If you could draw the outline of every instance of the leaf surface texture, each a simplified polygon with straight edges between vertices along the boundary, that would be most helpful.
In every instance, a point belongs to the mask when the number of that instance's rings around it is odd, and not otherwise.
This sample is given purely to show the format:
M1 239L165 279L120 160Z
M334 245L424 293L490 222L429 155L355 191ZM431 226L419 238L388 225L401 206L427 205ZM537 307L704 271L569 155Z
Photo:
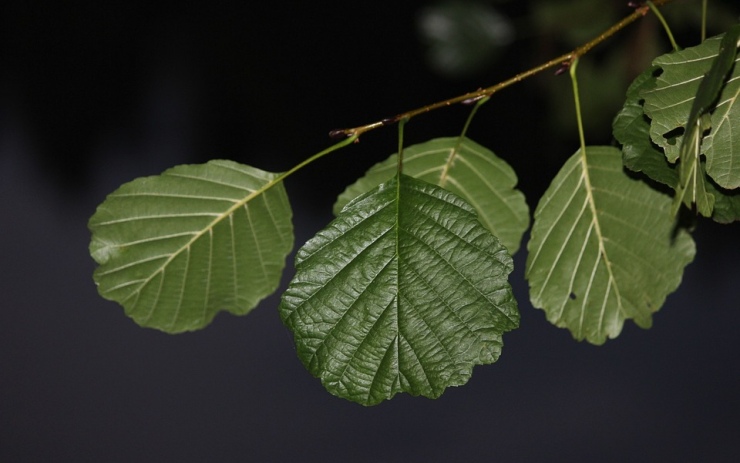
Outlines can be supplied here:
M568 328L576 339L601 344L620 333L625 320L632 319L643 328L651 327L651 315L660 308L668 294L675 290L680 283L684 267L693 259L695 248L689 233L676 228L671 212L671 198L652 189L644 183L630 178L623 172L620 151L612 147L587 147L585 156L580 149L568 160L552 182L536 209L526 270L533 306L545 309L548 320L560 327Z
M277 289L287 255L293 247L292 213L282 182L276 181L278 175L229 161L216 160L200 165L181 165L168 170L158 176L140 178L122 186L106 198L88 223L92 234L90 252L99 265L93 276L101 296L121 303L128 315L141 325L173 333L198 329L206 326L220 309L243 315Z
M335 220L302 247L296 255L296 274L283 296L280 311L284 323L293 331L299 357L310 372L318 377L331 393L365 405L377 404L401 391L433 398L442 394L446 387L460 385L468 381L474 365L492 363L498 359L502 346L502 333L518 327L519 315L508 281L513 261L503 245L480 224L472 207L456 195L434 185L400 174L357 198L345 207Z
M679 157L684 132L695 134L697 127L687 127L697 93L704 78L715 84L721 79L725 82L713 103L706 103L714 95L702 92L697 107L711 114L710 122L697 129L705 133L701 153L705 154L707 159L706 171L719 186L729 189L740 188L740 140L738 123L740 119L737 99L740 94L740 66L736 66L740 58L735 56L730 71L727 76L707 75L718 56L722 35L707 40L697 46L658 57L653 63L663 71L657 76L655 86L642 92L645 112L651 119L650 135L653 142L663 148L669 161L674 163ZM699 160L693 160L691 171L698 172ZM724 66L717 66L719 74L726 70ZM704 86L714 89L716 85Z

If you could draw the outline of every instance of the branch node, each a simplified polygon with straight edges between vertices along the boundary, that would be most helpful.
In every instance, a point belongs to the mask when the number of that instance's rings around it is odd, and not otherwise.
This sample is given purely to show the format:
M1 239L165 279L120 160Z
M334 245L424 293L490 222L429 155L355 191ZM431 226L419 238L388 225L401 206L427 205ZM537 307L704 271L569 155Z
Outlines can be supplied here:
M329 137L333 139L339 139L351 137L354 133L352 130L344 129L334 129L336 130L331 130L329 133Z

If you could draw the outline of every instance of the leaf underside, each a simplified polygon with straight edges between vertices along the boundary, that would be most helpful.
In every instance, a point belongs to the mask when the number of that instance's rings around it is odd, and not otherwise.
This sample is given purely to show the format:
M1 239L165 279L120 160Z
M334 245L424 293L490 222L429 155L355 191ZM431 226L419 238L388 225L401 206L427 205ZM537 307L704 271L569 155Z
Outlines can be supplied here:
M667 159L671 162L675 162L679 156L684 133L688 133L690 128L686 127L700 84L718 56L722 35L707 40L698 46L667 54L657 58L653 63L662 70L654 86L642 92L645 113L651 120L650 134L653 142L664 149ZM711 112L709 133L704 136L701 152L706 155L707 161L706 172L722 188L732 189L740 187L740 138L737 134L738 107L737 99L740 94L740 68L737 64L740 57L736 57L729 75L722 77L724 84L715 102L706 106L705 110Z
M472 207L455 195L434 185L403 175L399 175L349 203L335 220L302 247L296 257L296 274L283 296L280 311L283 322L293 331L299 357L308 370L333 394L366 405L376 404L401 392L436 398L448 387L467 383L474 365L495 363L502 349L502 333L518 327L519 315L507 278L512 269L512 261L504 246L479 223Z
M641 172L651 179L677 190L674 211L680 200L684 200L688 207L697 202L697 210L705 215L711 213L711 219L722 224L740 220L740 190L723 188L715 183L707 173L705 160L698 162L695 156L686 156L684 162L671 164L663 151L666 146L670 157L677 156L685 138L686 119L679 123L680 117L687 118L693 105L712 108L711 96L701 96L701 102L692 96L685 102L686 95L699 90L699 81L680 83L674 89L664 84L659 93L660 101L668 101L675 107L680 109L676 118L662 123L662 128L678 122L679 127L670 132L671 137L663 137L663 148L651 140L651 120L644 111L646 95L648 99L658 84L658 75L664 72L659 66L653 66L638 76L627 91L625 104L613 122L614 136L622 146L624 166L633 171ZM727 138L737 131L740 118L724 117L725 128L717 132L711 127L702 140L702 149L712 145L717 133ZM672 108L659 108L655 106L650 113L665 111L670 114ZM726 165L730 166L740 158L730 156ZM695 129L689 133L694 137L694 145L698 134ZM683 166L681 183L679 179L679 166ZM710 122L722 108L718 108L710 118ZM708 64L701 60L699 65L704 69ZM686 92L686 85L693 85L690 91ZM692 66L690 60L682 66ZM668 58L663 57L659 62Z
M174 333L199 329L207 325L220 310L245 315L265 297L277 289L287 255L293 247L292 213L282 182L274 183L278 175L229 161L216 160L200 165L181 165L168 170L158 176L140 178L124 185L107 197L90 220L89 227L93 233L89 252L99 265L93 276L102 297L121 303L128 315L140 325Z
M529 210L523 194L515 188L517 180L514 170L491 151L466 137L450 137L435 139L405 148L403 154L403 173L444 188L463 198L474 207L482 224L498 237L512 254L518 250L523 234L529 226ZM397 168L397 153L370 168L364 176L345 190L338 198L334 206L334 212L337 216L344 206L354 198L395 176Z
M585 156L580 150L569 159L554 179L537 207L529 244L526 271L532 304L545 310L548 320L560 327L568 328L576 339L600 344L619 335L626 319L633 319L639 327L651 327L653 313L661 307L667 295L674 291L680 283L684 267L693 259L695 248L689 233L676 227L671 215L671 199L639 181L631 179L623 172L620 151L612 147L587 147Z

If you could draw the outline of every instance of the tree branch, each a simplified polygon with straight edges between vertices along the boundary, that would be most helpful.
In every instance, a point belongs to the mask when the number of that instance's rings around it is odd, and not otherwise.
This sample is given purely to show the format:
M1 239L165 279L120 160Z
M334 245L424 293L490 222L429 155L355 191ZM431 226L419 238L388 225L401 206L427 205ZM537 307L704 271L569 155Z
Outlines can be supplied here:
M558 73L567 69L574 60L586 54L593 48L609 38L628 25L647 14L650 8L640 2L633 13L627 16L620 21L592 40L570 52L552 59L545 63L518 74L495 85L431 104L371 123L357 127L332 130L328 135L333 138L358 137L364 133L378 128L396 123L403 119L410 119L414 117L443 107L447 107L459 103L468 104L490 96L499 91L543 71L560 65L562 70L558 69ZM656 0L652 2L655 7L663 6L674 0Z

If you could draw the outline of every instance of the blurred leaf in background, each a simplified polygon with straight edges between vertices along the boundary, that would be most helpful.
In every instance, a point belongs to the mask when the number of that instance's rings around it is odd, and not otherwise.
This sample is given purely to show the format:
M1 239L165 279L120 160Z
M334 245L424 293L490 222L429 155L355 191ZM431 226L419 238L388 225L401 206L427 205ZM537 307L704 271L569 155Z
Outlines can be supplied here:
M465 78L487 69L495 63L506 46L511 43L514 37L514 28L509 19L486 2L468 1L446 1L421 9L418 14L417 27L422 41L427 47L427 62L431 69L440 75L451 78Z

